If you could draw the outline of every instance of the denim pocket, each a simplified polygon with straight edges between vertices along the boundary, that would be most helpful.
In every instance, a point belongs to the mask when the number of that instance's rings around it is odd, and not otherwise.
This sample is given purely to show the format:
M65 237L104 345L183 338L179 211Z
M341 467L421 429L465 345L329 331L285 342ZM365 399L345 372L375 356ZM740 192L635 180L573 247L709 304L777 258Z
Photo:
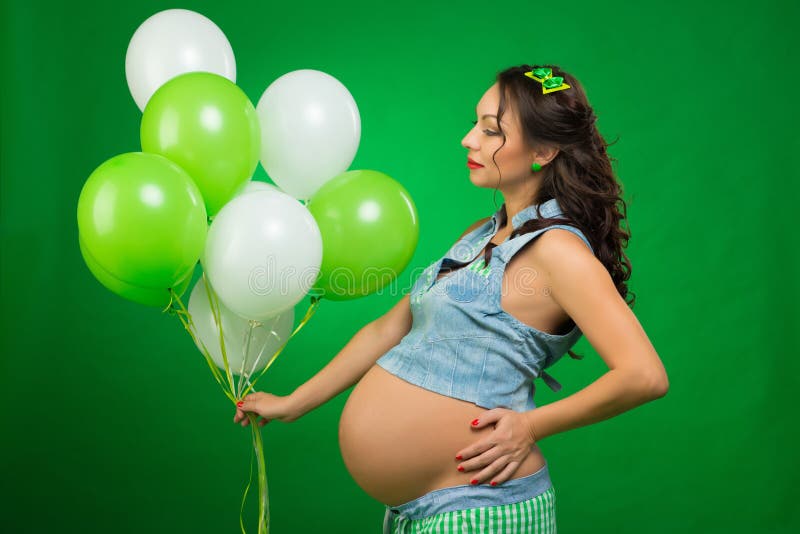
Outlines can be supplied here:
M483 268L483 259L481 258L469 265L462 268L457 272L450 276L446 283L445 291L448 297L454 301L461 303L472 303L487 295L489 283L488 268Z

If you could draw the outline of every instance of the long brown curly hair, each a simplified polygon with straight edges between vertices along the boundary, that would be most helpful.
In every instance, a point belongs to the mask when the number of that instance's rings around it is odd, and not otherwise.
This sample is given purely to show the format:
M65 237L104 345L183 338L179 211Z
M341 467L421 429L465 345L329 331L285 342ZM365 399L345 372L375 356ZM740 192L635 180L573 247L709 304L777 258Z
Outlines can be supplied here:
M611 161L617 161L605 150L609 147L595 125L597 118L579 81L556 65L519 65L500 71L496 77L500 93L497 115L498 127L505 146L506 136L499 124L502 115L509 104L520 118L524 141L532 148L539 146L558 147L558 154L541 170L542 184L531 204L541 204L552 198L556 199L567 220L539 217L528 220L511 234L510 238L558 223L567 224L577 227L586 235L594 250L595 255L607 269L619 293L632 309L636 295L629 291L626 283L631 273L631 263L623 250L627 245L631 232L620 227L621 221L626 218L626 203L621 197L622 189L614 174ZM571 88L543 94L542 84L523 74L539 67L552 68L552 75L562 77ZM569 351L570 356L578 359L582 357Z

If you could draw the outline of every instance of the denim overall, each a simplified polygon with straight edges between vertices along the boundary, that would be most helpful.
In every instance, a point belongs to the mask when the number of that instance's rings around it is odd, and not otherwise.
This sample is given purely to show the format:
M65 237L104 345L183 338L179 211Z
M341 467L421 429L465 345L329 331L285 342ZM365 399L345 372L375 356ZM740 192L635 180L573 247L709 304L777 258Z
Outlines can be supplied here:
M575 227L559 224L515 237L494 247L488 267L484 263L482 250L497 232L502 223L503 207L488 221L462 238L441 258L429 266L417 279L410 292L410 302L413 319L411 331L397 344L375 362L392 374L426 389L471 402L488 410L499 406L518 411L535 409L532 379L541 377L553 391L560 391L561 385L543 370L553 365L572 347L582 334L576 324L569 333L561 335L546 333L521 322L501 308L501 284L505 267L514 254L530 241L552 228L561 228L577 233L591 250L591 246L582 232ZM513 230L536 215L536 205L530 205L512 217ZM563 213L554 198L541 204L542 217L560 217ZM437 276L443 266L462 265L469 264L438 280Z
M503 206L489 220L457 241L444 256L432 264L417 278L410 292L410 303L413 319L411 331L375 362L391 373L415 385L489 409L503 407L521 412L535 408L533 379L541 377L552 390L559 391L562 386L544 370L554 364L575 344L582 334L576 324L568 333L561 335L546 333L521 322L501 308L501 289L503 273L508 262L523 246L549 229L560 228L575 232L593 250L585 235L575 227L559 224L508 239L493 248L489 265L484 264L483 250L505 221ZM422 517L434 509L438 512L486 505L481 492L493 492L500 500L493 503L509 502L498 492L509 491L508 496L549 485L546 467L542 471L522 478L510 480L498 487L462 486L437 490L403 505L387 508L384 532L391 521L390 512ZM530 205L512 217L512 228L516 229L529 219L537 217L537 205ZM539 205L542 218L561 217L563 213L555 198ZM436 280L442 267L460 267L454 272Z

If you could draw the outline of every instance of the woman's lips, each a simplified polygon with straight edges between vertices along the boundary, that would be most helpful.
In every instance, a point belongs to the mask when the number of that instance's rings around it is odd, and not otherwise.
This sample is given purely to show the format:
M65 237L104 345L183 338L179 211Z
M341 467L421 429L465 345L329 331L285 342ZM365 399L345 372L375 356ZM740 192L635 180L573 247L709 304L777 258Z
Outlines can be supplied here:
M483 165L478 164L468 159L467 164L467 166L471 169L476 169L481 168L484 166Z

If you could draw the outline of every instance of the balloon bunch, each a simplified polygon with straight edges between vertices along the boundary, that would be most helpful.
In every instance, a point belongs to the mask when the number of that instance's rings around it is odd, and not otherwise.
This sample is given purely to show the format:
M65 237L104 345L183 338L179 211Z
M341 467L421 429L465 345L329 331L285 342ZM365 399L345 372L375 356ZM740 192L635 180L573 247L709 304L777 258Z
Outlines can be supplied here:
M255 107L236 83L236 67L232 47L220 28L198 12L172 8L155 14L139 25L129 44L126 57L126 77L133 99L143 113L140 127L141 151L119 154L98 166L84 184L77 206L80 251L90 271L107 289L131 301L158 308L178 317L209 365L213 376L233 404L249 393L290 340L309 321L321 299L346 300L372 294L397 278L410 260L418 240L417 211L409 194L399 183L378 170L348 170L360 143L360 114L351 93L336 78L318 70L299 70L283 75L268 86ZM269 533L269 512L263 444L254 415L249 413L259 477L259 534ZM307 295L312 298L306 314L294 331L294 306ZM203 269L185 307L181 297L189 287L198 262ZM251 180L259 161L276 185Z

